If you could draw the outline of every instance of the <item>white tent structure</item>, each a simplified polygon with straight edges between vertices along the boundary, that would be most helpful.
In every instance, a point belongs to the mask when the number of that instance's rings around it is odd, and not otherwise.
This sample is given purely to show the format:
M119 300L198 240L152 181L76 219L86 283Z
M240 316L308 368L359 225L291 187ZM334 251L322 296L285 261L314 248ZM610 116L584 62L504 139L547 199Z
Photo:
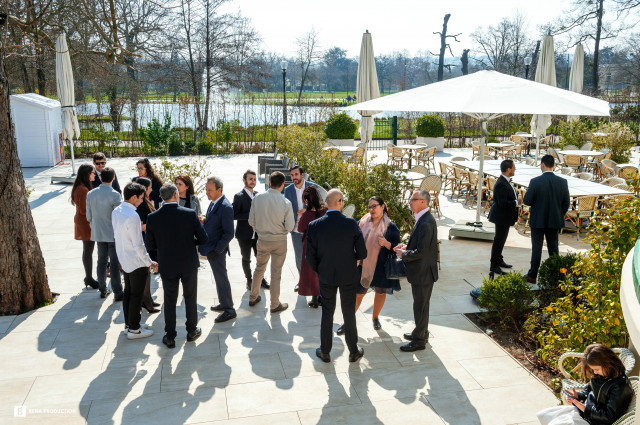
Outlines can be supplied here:
M379 98L380 95L371 34L367 30L363 35L359 59L357 77L357 97L361 102ZM381 111L357 110L361 116L359 132L361 136L361 141L365 143L365 156L366 154L366 146L371 142L375 124L374 119L371 117Z
M80 131L75 108L74 78L69 51L66 40L66 36L63 32L56 40L56 70L57 92L62 108L63 138L69 141L72 167L72 175L75 175L74 152L74 148L73 141L74 137L80 137Z
M569 80L569 90L576 93L582 93L583 89L584 77L584 49L582 45L578 43L573 57ZM568 121L576 120L579 118L576 116L568 116Z
M483 175L484 147L487 136L487 122L500 116L508 114L538 114L608 116L610 111L608 102L535 82L493 71L480 71L475 73L423 86L347 107L346 110L367 110L463 113L479 120L482 132L479 175ZM481 205L478 201L475 223L469 223L474 227L481 228L480 215Z
M536 82L549 85L557 88L554 50L554 42L551 34L544 37L537 65L535 77ZM539 146L540 138L546 136L546 131L551 123L551 114L536 114L532 116L531 125L531 132L536 138L536 154L535 158L537 163L539 153Z

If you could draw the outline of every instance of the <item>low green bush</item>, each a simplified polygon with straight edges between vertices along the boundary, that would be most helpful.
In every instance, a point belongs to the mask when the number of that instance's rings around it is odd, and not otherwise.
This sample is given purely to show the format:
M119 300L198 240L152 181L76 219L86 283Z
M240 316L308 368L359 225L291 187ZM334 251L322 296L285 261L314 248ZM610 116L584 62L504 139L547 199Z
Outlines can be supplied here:
M166 155L170 144L175 141L178 137L177 133L171 125L171 118L168 112L165 116L165 120L164 124L161 124L158 119L154 118L148 123L146 128L139 128L138 133L143 141L143 147L146 153L152 155Z
M571 253L564 255L559 255L555 254L545 260L540 266L537 278L537 284L539 288L537 296L541 305L546 305L564 295L564 292L560 289L560 285L569 279L576 283L577 278L573 272L573 267L579 257L576 253Z
M353 139L356 131L357 127L354 121L345 111L331 116L327 122L324 130L328 139Z
M416 123L416 135L420 137L435 137L433 138L443 137L445 132L444 122L442 118L437 115L432 114L430 115L424 115L417 118Z
M513 272L491 279L487 278L483 279L483 285L478 301L481 308L487 309L490 314L494 316L504 324L510 323L517 326L520 321L524 318L530 310L534 297L533 293L529 285L521 274L517 272Z
M214 150L214 148L213 144L210 140L206 139L207 140L202 140L198 142L196 146L198 154L201 155L209 155L213 154Z
M611 150L612 155L611 159L618 163L628 163L631 156L631 149L635 144L635 136L632 130L624 124L619 122L610 122L600 127L599 131L608 135L604 137L599 137L594 139L593 148L598 149L607 148Z
M565 146L572 145L579 147L585 143L584 133L588 133L589 129L585 122L580 120L574 120L567 122L561 122L558 127L558 132L560 136L560 140L555 143L555 147L562 150Z
M193 156L185 160L163 158L158 162L153 162L152 164L155 170L165 183L174 183L176 177L183 174L190 176L194 184L194 189L196 194L204 193L206 181L207 177L212 173L205 159L197 159Z
M182 141L177 138L173 138L169 140L168 150L168 154L171 156L178 156L183 154L184 152L184 146L182 142Z

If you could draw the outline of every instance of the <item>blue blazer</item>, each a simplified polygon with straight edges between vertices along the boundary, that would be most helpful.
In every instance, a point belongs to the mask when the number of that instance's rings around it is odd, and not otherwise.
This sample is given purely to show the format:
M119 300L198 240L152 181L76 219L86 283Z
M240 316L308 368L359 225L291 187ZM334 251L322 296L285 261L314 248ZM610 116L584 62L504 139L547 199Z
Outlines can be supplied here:
M295 184L291 183L286 187L284 191L284 195L291 203L294 215L295 223L294 229L297 229L297 225L299 217L297 213L299 209L303 209L305 205L301 206L298 206L297 197L296 195ZM305 180L304 185L304 189L310 186L314 186L318 187L318 185L312 182Z
M208 242L199 246L199 253L204 256L214 250L217 254L222 255L229 252L228 246L234 235L234 211L232 205L223 194L215 205L212 211L205 216L204 228L208 236Z

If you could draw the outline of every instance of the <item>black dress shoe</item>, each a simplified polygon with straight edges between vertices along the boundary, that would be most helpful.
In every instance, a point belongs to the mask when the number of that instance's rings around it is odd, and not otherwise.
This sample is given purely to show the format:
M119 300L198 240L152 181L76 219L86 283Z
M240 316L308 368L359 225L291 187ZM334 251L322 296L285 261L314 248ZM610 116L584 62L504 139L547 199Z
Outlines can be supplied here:
M318 297L316 296L312 296L311 301L308 302L308 306L314 308L318 308L319 304L318 301Z
M95 279L91 278L85 278L84 280L85 288L90 287L93 289L99 289L99 284Z
M504 262L505 261L502 261L499 266L499 267L504 268L512 268L513 266Z
M502 275L507 273L505 272L498 267L491 267L490 270L490 272L495 273L493 274Z
M364 349L360 347L359 347L356 353L351 353L349 356L349 362L355 362L362 358L364 354Z
M294 288L294 292L298 292L299 286L297 283Z
M158 307L162 304L155 302L152 303L154 307Z
M120 295L114 295L114 302L119 302L123 300L124 296L123 294L118 294Z
M270 289L270 284L264 279L263 278L261 285L262 288L266 289Z
M224 311L224 309L219 303L218 305L212 306L210 307L211 311L216 311L220 312Z
M344 325L342 325L336 330L336 334L340 336L344 334Z
M162 342L169 348L175 348L175 340L173 339L168 338L168 337L166 334L163 338Z
M100 291L100 298L105 299L103 298L107 298L107 296L112 292L107 289L103 291Z
M481 288L474 288L474 289L470 291L470 296L475 300L477 300L479 297L481 293Z
M402 335L405 340L412 341L413 341L413 338L412 333L406 333Z
M198 327L193 331L187 334L187 341L190 342L194 341L199 338L202 334L201 328Z
M378 318L374 318L373 321L373 326L374 330L379 330L381 329L381 325L379 320Z
M321 350L321 348L317 348L316 351L316 356L322 360L323 362L328 363L331 361L330 356L329 354L324 354Z
M417 343L413 341L412 341L407 344L400 346L400 350L404 352L411 352L420 350L424 350L426 347L426 345L420 345Z
M218 315L214 321L216 323L220 323L233 319L237 317L237 313L230 313L226 311L225 311Z

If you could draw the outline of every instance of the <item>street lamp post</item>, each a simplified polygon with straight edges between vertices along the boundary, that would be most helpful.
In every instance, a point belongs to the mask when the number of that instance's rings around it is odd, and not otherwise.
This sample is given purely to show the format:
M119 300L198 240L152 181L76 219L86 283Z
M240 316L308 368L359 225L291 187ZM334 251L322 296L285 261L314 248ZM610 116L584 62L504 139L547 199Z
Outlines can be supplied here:
M530 67L532 60L532 58L531 57L527 55L524 59L525 69L525 79L528 79L528 76Z
M282 72L283 78L283 125L287 126L287 109L286 88L286 75L287 65L288 65L287 61L283 60L281 63Z

